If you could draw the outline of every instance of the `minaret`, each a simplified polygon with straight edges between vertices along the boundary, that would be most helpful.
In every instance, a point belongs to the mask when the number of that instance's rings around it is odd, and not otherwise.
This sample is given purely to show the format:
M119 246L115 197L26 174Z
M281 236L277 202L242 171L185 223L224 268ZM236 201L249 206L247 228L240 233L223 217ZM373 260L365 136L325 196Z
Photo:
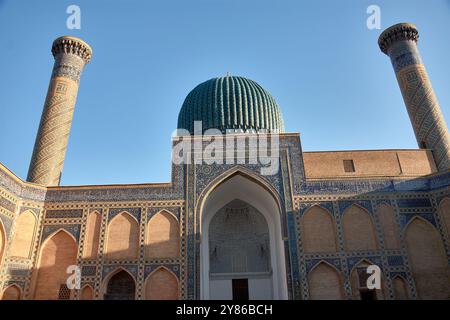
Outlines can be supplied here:
M381 51L389 56L391 60L416 137L418 144L420 148L431 149L437 166L439 171L445 171L450 169L450 142L449 133L442 113L417 47L417 43L419 36L418 31L415 25L408 23L401 23L392 26L384 31L380 36L378 42Z
M46 99L42 115L30 165L27 180L36 183L47 186L59 186L67 146L78 89L80 77L84 66L90 61L92 53L91 47L81 39L65 36L56 39L53 43L52 47L52 51L55 61Z

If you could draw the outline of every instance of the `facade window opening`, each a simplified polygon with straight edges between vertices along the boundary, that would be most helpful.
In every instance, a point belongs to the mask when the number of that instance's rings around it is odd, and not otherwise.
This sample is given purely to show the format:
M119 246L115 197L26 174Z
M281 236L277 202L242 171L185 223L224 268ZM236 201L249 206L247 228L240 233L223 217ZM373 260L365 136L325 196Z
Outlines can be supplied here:
M346 173L355 172L355 170L354 161L352 160L343 160L344 170Z

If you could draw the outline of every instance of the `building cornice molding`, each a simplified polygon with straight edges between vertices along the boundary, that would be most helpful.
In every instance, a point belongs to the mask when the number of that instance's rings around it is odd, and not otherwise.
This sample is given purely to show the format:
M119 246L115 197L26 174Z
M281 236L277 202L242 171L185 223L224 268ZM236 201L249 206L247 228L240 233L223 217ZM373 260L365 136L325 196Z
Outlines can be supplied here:
M80 39L75 37L67 36L63 36L54 40L52 47L52 53L55 58L60 54L73 54L78 56L83 59L84 63L87 64L92 57L92 49L87 43Z
M417 29L415 25L410 23L401 23L394 25L384 31L380 36L378 42L381 51L387 55L388 55L388 51L391 45L396 41L409 40L417 42L419 38L419 34Z

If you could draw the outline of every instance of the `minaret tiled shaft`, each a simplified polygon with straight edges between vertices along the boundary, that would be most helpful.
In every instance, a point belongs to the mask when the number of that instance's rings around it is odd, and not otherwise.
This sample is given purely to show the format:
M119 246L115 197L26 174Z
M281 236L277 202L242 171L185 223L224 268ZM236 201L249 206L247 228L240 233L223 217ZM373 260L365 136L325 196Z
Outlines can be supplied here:
M85 64L89 62L92 54L92 50L89 45L80 39L66 36L57 39L53 42L52 51L55 61L52 74L36 139L27 179L28 181L48 186L59 186L70 131L78 89L80 77Z
M417 43L419 36L417 28L413 24L407 23L399 23L387 29L380 35L378 43L381 51L389 56L391 60L416 137L419 147L422 148L431 149L437 166L439 171L444 171L450 169L450 139L448 130L441 110L424 65L417 47Z

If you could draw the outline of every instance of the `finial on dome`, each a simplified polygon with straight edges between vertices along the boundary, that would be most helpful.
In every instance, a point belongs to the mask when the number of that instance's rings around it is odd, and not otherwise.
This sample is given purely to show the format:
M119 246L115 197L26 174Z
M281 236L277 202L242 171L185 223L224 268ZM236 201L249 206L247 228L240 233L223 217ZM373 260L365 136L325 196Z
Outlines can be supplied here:
M226 77L230 77L231 75L232 74L228 71L227 70Z

